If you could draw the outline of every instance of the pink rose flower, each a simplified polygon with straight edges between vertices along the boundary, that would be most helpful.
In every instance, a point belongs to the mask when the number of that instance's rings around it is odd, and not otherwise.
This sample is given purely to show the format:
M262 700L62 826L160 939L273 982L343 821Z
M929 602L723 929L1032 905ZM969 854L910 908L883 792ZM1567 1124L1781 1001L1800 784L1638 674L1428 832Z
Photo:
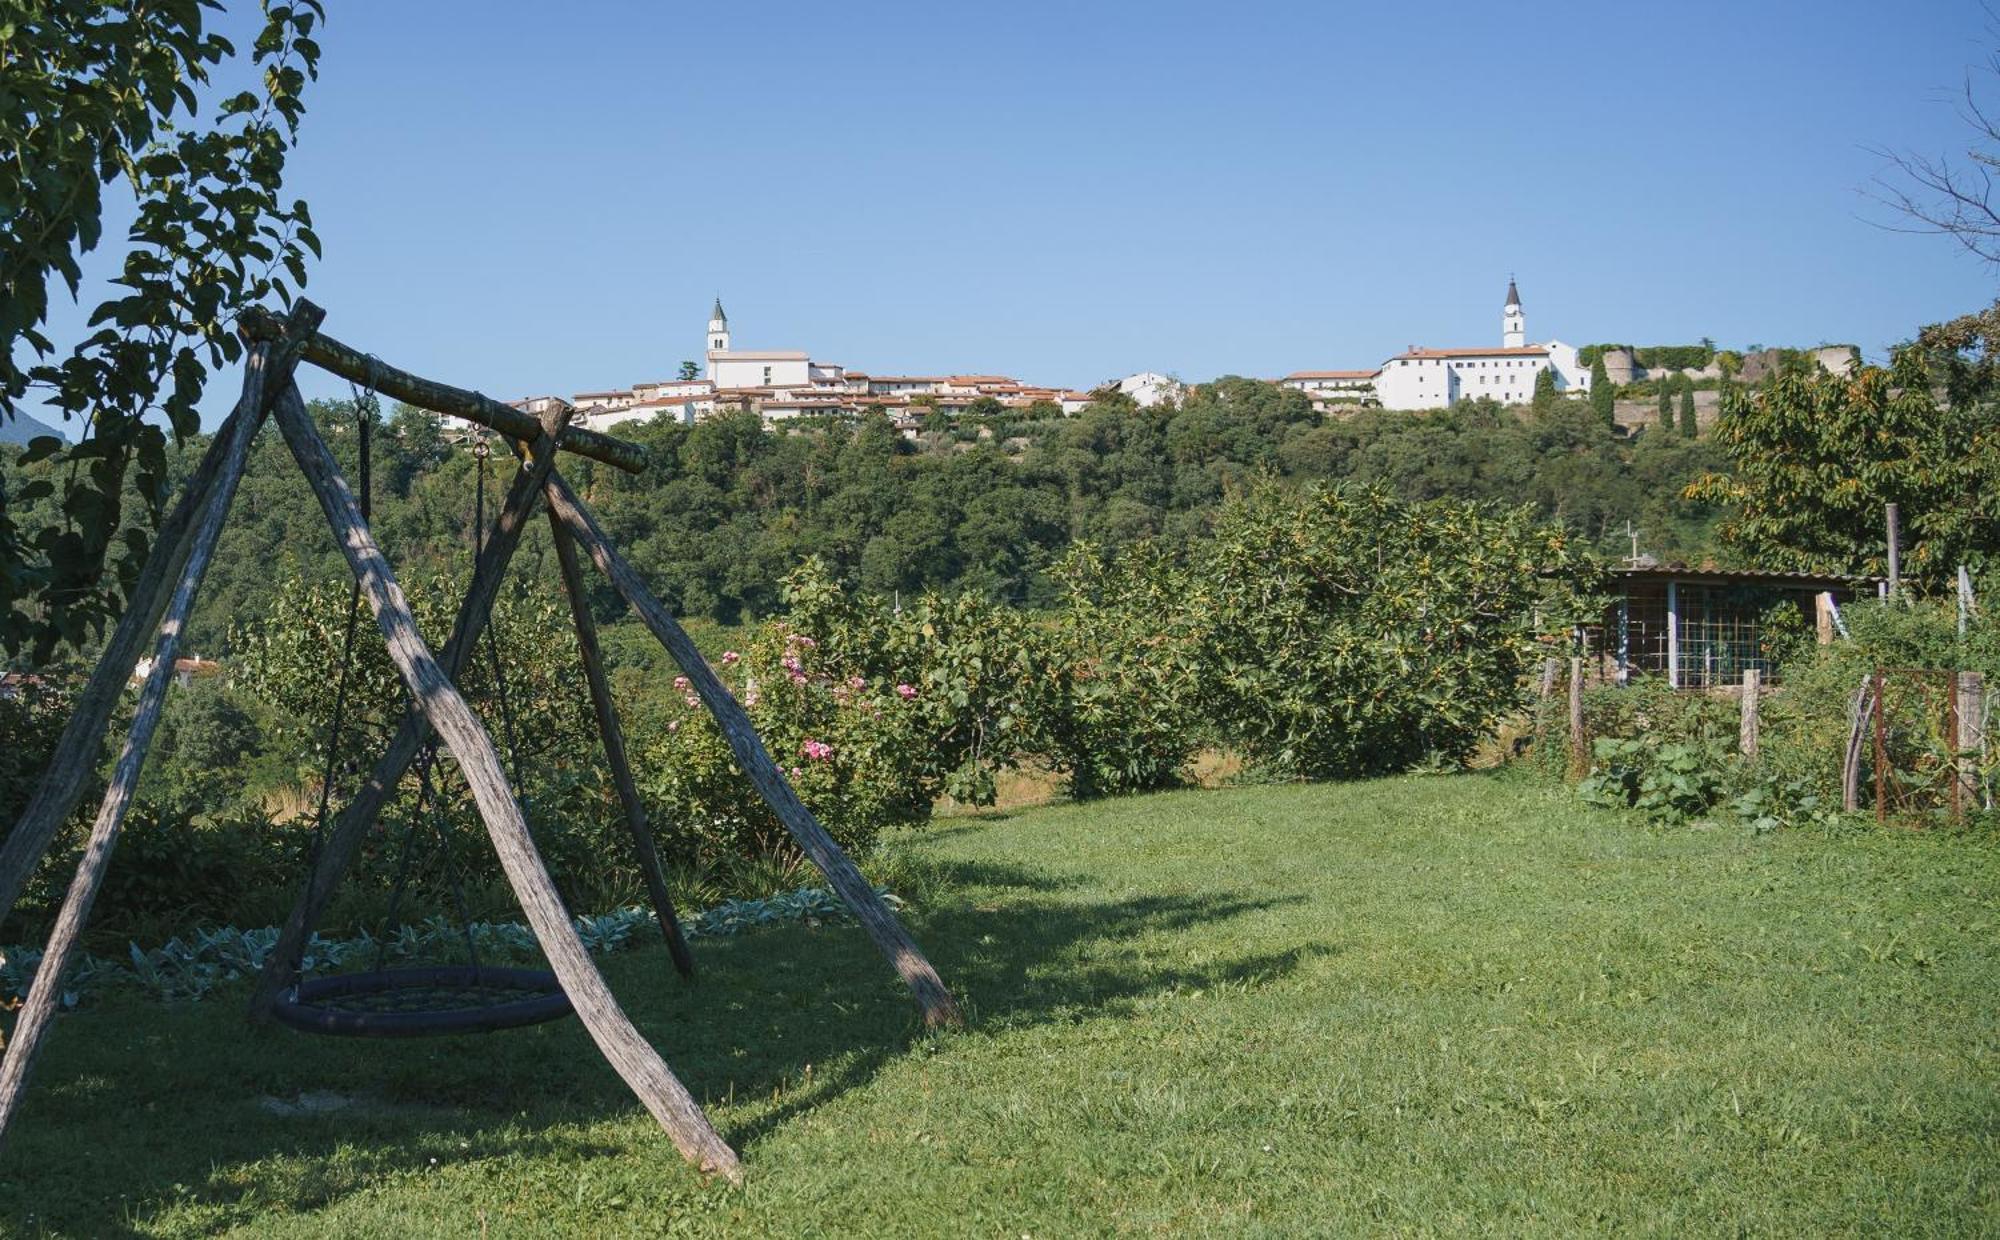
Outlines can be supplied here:
M690 687L690 682L686 676L677 676L672 683L677 690L684 692L688 691Z
M829 744L815 739L808 738L801 746L801 754L807 759L815 761L825 761L833 755L833 749Z
M858 675L850 678L848 682L849 687L855 690L859 690L865 688L866 682L864 678Z
M721 657L721 661L726 665L732 665L740 661L741 656L737 651L731 650L725 650Z
M915 699L918 695L915 687L907 683L899 683L896 687L896 691L900 698L907 701Z
M690 693L686 696L685 701L688 707L693 708L701 706L701 699L698 695Z

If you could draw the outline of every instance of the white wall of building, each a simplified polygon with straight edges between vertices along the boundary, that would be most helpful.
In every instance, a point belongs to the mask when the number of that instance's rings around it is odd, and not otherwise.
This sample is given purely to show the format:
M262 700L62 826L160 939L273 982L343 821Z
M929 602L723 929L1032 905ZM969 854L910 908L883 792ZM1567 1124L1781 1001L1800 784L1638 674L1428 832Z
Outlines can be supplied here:
M733 351L708 353L709 375L716 388L785 387L812 387L812 363L806 353L795 351Z

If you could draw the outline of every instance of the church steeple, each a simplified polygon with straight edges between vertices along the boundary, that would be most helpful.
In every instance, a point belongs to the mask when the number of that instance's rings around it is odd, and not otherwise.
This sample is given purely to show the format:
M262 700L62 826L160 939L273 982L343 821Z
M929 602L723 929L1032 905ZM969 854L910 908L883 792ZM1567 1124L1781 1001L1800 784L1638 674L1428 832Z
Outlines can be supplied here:
M726 352L730 349L728 320L718 296L715 300L708 326L708 351L713 352Z
M1525 346L1525 317L1514 278L1510 275L1503 312L1503 348L1519 348Z

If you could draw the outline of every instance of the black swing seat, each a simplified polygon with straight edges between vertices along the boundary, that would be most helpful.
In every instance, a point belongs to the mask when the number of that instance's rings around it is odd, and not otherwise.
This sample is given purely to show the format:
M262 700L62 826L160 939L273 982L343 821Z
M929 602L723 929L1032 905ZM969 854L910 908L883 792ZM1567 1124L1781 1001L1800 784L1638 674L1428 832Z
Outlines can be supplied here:
M574 1009L554 974L543 970L460 965L405 968L307 978L279 999L272 1013L279 1022L303 1032L352 1037L412 1037L486 1032L547 1022L570 1015Z

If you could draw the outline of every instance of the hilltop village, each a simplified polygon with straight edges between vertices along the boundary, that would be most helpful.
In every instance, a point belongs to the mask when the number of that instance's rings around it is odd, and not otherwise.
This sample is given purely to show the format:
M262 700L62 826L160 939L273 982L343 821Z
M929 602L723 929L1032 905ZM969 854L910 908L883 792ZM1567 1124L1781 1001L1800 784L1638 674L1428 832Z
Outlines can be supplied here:
M869 373L817 359L805 350L736 348L725 308L717 297L710 313L705 336L705 373L689 361L675 378L574 394L566 399L579 411L578 423L597 430L662 416L688 424L722 413L755 411L770 425L804 417L851 416L875 409L889 415L906 433L915 433L926 416L1043 408L1072 416L1099 395L1116 390L1146 408L1181 397L1186 385L1161 373L1142 372L1083 391L1035 384L996 374L918 375ZM1531 343L1518 283L1510 277L1502 306L1498 344L1442 347L1411 346L1371 368L1298 370L1273 381L1308 394L1316 408L1414 410L1447 407L1467 399L1489 398L1505 405L1527 405L1545 372L1558 394L1589 395L1594 363L1600 361L1611 384L1623 385L1670 374L1691 379L1714 378L1709 369L1647 370L1629 347L1605 346L1585 350L1557 339ZM1819 362L1839 374L1853 361L1855 351L1846 345L1821 348ZM538 413L556 397L540 395L513 403Z

